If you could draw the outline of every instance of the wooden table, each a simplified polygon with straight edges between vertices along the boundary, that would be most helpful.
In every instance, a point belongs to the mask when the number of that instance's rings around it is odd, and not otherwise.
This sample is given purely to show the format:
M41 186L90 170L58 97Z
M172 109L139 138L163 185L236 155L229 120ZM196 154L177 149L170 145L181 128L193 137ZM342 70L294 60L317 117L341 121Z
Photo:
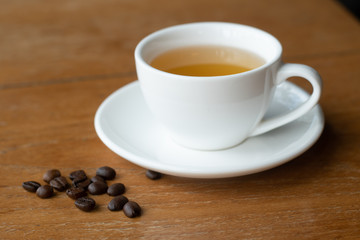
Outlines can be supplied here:
M360 239L360 233L360 65L360 23L337 2L328 0L275 0L269 1L237 0L127 1L65 0L61 1L21 0L13 1L1 0L0 5L0 163L0 239L250 239ZM233 22L251 25L272 33L283 43L284 61L307 64L318 70L324 81L323 95L320 102L326 118L325 129L320 139L310 150L286 164L261 173L225 179L189 179L167 175L154 182L144 176L146 170L113 153L99 139L94 129L94 115L101 102L112 92L137 79L133 55L136 44L146 35L161 28L182 23L208 20ZM142 205L144 215L130 220L121 212L110 212L105 208L111 198L107 195L95 196L99 208L90 213L81 212L64 193L58 193L51 199L41 199L21 188L22 182L32 180L42 182L42 174L48 169L57 168L66 176L73 170L83 169L92 177L97 168L104 165L113 166L119 174L113 182L123 182L127 187L126 196Z

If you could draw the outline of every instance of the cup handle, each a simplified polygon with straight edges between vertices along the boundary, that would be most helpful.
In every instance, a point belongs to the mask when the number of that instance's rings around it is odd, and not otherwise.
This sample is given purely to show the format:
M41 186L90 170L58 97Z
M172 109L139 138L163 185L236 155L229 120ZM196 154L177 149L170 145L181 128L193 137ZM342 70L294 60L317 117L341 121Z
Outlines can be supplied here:
M316 70L308 66L301 64L292 64L288 63L282 65L279 69L276 76L276 85L280 84L286 80L291 77L301 77L307 80L311 83L313 90L311 95L308 100L301 105L297 108L283 115L264 120L258 124L254 131L249 136L254 136L259 135L284 125L295 120L303 115L312 109L316 105L319 100L321 94L322 84L322 80L320 76Z

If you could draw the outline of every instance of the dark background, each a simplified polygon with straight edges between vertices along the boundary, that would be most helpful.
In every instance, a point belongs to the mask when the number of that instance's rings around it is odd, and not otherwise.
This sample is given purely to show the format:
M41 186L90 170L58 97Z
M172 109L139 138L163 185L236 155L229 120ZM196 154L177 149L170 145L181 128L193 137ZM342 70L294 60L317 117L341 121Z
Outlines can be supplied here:
M360 0L337 0L342 4L351 12L356 16L359 21L360 19Z

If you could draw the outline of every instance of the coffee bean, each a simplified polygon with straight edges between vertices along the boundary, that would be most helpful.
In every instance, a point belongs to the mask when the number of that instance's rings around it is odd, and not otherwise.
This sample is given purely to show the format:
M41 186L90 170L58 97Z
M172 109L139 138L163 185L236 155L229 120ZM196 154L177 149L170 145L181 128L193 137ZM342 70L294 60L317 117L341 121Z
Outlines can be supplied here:
M54 192L52 187L48 185L44 185L42 186L41 186L37 189L36 194L38 197L43 198L48 198L52 196Z
M41 185L41 184L35 181L26 181L28 182L23 182L22 187L26 190L30 192L36 192L36 191Z
M141 215L141 209L139 205L136 202L130 201L123 206L123 211L126 216L130 218L133 218Z
M125 191L125 185L121 183L115 183L110 186L109 186L107 190L107 194L111 196L115 196L123 194Z
M141 207L136 202L130 201L124 196L122 195L125 191L125 185L121 183L114 183L109 188L105 180L111 180L116 177L116 173L114 169L108 166L104 166L97 169L95 177L88 179L85 171L81 170L74 171L69 174L69 178L73 181L74 186L70 188L67 180L64 176L63 177L58 169L53 169L49 170L43 175L43 180L51 184L42 186L39 182L31 181L23 182L22 187L29 192L36 192L36 195L41 198L48 198L54 195L54 188L58 191L62 191L66 190L66 193L70 198L75 199L75 206L81 210L88 212L93 210L96 206L95 200L87 196L86 187L87 187L90 194L97 195L107 193L111 196L116 196L109 203L107 208L111 211L116 211L123 210L125 215L130 218L141 216L142 212ZM159 179L162 175L160 173L148 170L146 176L151 179Z
M103 166L103 167L98 168L96 172L96 175L101 177L105 179L106 180L111 180L115 178L116 174L115 170L112 168L107 166Z
M122 210L124 205L128 202L128 199L124 196L119 196L115 197L110 201L108 205L108 209L111 211L118 211Z
M80 187L86 189L88 188L89 184L91 184L91 180L87 178L88 179L86 179L82 181L77 180L79 179L74 179L73 182L73 186L78 187Z
M51 180L57 177L61 176L61 174L59 170L57 169L50 169L52 170L48 170L43 176L43 180L48 183L50 183Z
M100 176L95 176L91 178L91 182L95 182L99 181L107 183L105 182L107 181Z
M87 179L87 177L86 173L82 170L76 170L78 171L74 171L69 174L69 178L72 180L77 179L77 181L85 181L83 180Z
M62 191L66 190L69 186L69 185L66 178L64 176L60 176L55 178L50 181L50 186L51 186L56 189L56 190L61 192Z
M146 175L149 179L154 180L160 179L162 176L162 174L158 172L150 170L147 170L146 173Z
M75 205L76 207L83 211L84 211L88 212L93 210L95 208L96 204L95 200L91 198L87 197L81 197L77 199L76 198Z
M68 196L73 199L78 199L78 198L86 196L87 194L85 189L77 187L72 187L66 190L67 197Z
M93 182L95 183L91 183L88 187L88 191L93 195L98 195L106 193L108 188L107 184L102 182Z

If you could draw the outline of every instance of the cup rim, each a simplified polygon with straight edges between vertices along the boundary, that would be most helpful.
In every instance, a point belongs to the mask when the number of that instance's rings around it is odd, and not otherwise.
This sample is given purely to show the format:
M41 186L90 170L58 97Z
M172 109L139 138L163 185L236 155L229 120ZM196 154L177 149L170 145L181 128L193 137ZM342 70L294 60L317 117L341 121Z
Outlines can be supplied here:
M136 46L134 54L136 62L140 63L144 67L150 70L170 76L183 79L200 80L204 80L210 78L214 80L217 78L225 79L223 78L231 78L239 76L245 76L262 70L268 67L276 62L281 59L283 49L281 44L279 40L271 34L261 29L252 26L236 23L228 22L208 21L203 22L194 22L175 25L163 28L152 33L143 38ZM211 76L193 76L176 74L167 72L156 68L151 66L147 61L145 61L141 53L144 48L149 41L169 31L189 26L198 25L210 25L208 24L225 25L231 25L254 30L266 35L272 39L278 46L278 52L270 61L266 61L266 63L258 67L245 72L238 73L225 75Z

